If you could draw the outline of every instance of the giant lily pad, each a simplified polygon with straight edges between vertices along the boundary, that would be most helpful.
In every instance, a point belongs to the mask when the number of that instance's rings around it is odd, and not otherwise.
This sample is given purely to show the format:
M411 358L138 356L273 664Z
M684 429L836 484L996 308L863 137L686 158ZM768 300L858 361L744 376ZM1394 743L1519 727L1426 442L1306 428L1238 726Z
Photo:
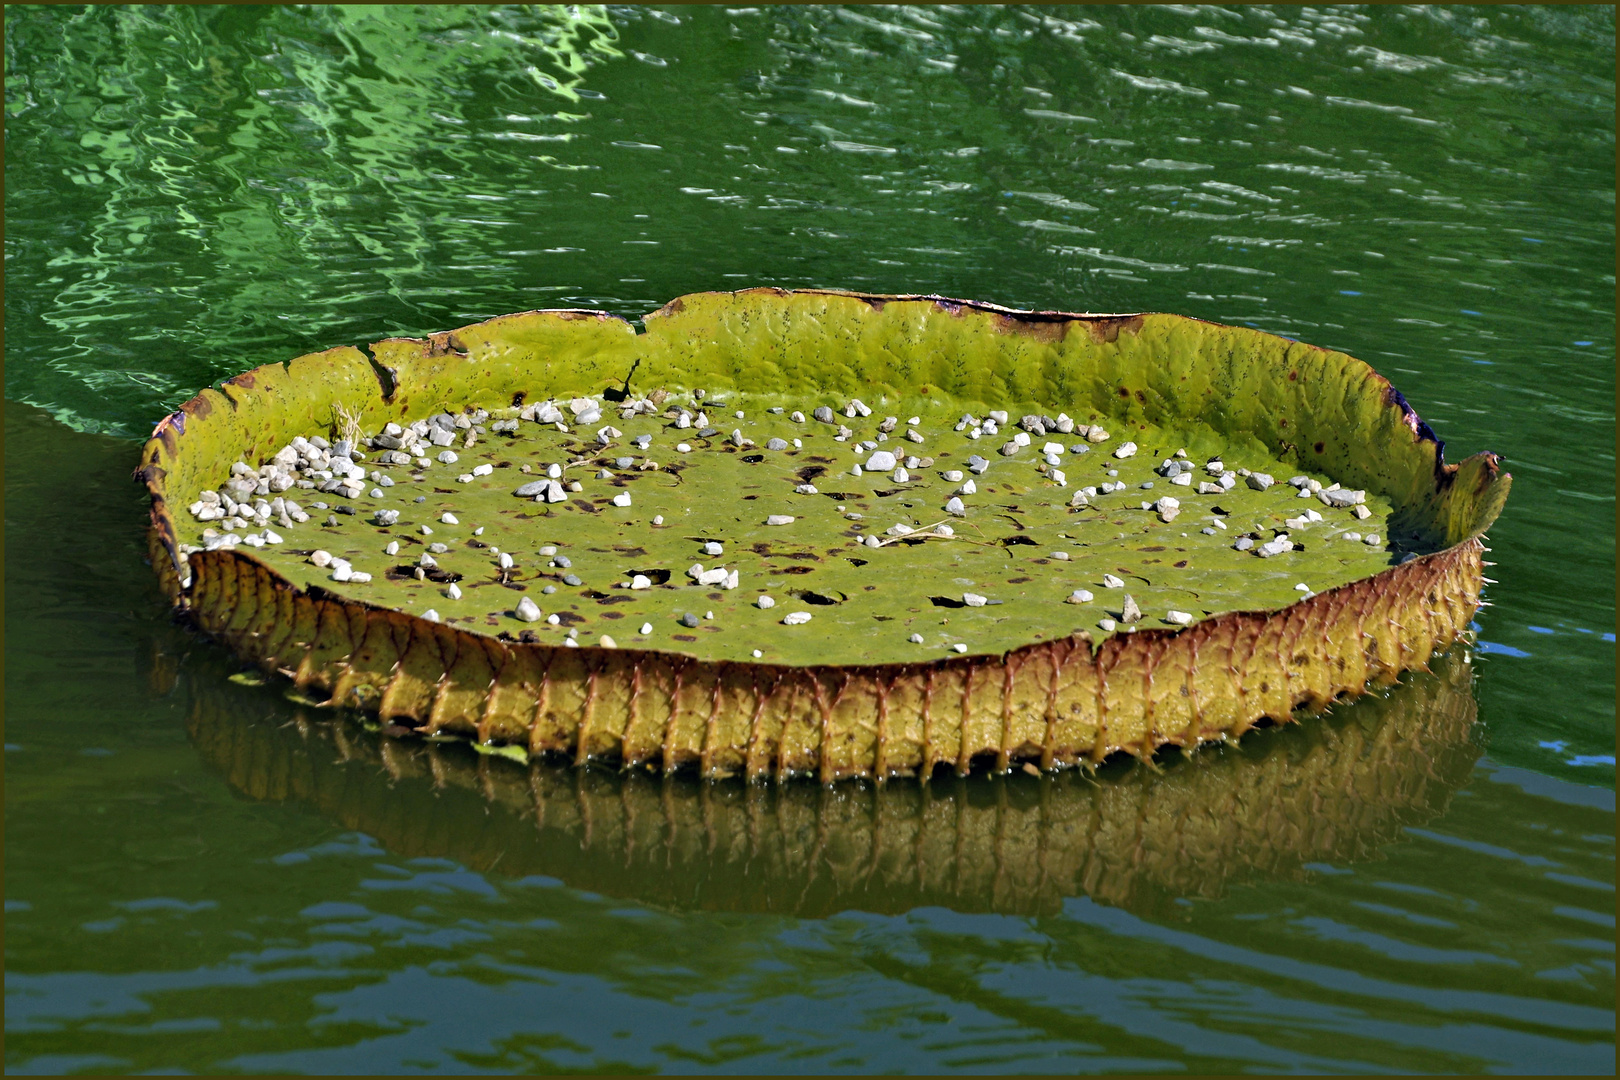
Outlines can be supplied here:
M255 369L193 399L154 432L140 472L153 493L153 559L173 596L205 631L331 702L375 711L401 731L466 734L483 744L723 774L926 775L940 762L1057 765L1233 737L1264 717L1282 720L1423 663L1467 626L1482 587L1481 534L1499 512L1511 480L1492 453L1445 465L1438 440L1382 377L1343 353L1171 315L1094 316L1021 312L937 298L755 290L682 297L647 318L645 333L600 312L527 312L421 340L394 339ZM347 436L366 460L331 461L331 444Z

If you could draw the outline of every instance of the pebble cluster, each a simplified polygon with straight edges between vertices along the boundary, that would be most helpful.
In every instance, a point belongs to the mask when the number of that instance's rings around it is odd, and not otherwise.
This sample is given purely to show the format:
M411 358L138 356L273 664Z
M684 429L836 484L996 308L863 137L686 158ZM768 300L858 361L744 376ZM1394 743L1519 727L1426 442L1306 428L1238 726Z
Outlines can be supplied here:
M1025 470L1015 481L1050 493L1043 497L1066 512L1137 510L1168 526L1186 511L1182 499L1230 496L1239 489L1263 493L1276 484L1272 475L1209 458L1199 465L1180 449L1150 470L1173 493L1141 498L1157 482L1120 480L1120 470L1142 450L1136 441L1115 441L1108 429L1058 414L963 413L953 429L966 442L950 446L964 467L937 469L927 450L950 437L927 434L922 416L885 416L871 425L874 410L859 399L786 416L798 435L769 437L762 447L737 424L727 433L720 424L747 419L747 412L696 393L678 405L663 392L613 403L590 397L539 402L493 414L479 407L440 413L407 425L389 423L368 438L351 429L346 438L298 437L257 466L237 461L219 489L204 492L187 508L202 528L199 545L182 544L181 552L285 545L340 584L366 584L380 568L363 569L321 547L295 548L284 538L350 516L386 530L401 524L401 486L447 492L435 484L468 484L493 474L495 462L463 463L479 455L480 440L551 431L571 439L571 458L521 466L531 477L509 488L515 498L553 507L586 492L586 480L613 482L619 474L666 470L652 455L655 434L626 435L603 417L616 411L619 422L654 421L668 433L662 443L685 467L695 448L684 439L710 440L736 453L795 454L810 440L845 444L845 480L866 476L905 491L923 491L943 480L938 520L866 524L861 513L836 507L860 547L873 550L900 544L967 539L951 521L972 523L990 511L980 487L992 468ZM1298 534L1324 525L1324 536L1381 549L1380 535L1347 530L1310 505L1275 528L1233 532L1225 509L1201 514L1199 533L1259 559L1274 559L1299 549ZM541 606L557 585L583 587L567 554L545 544L532 560L550 576L538 596L523 594L503 615L518 624L563 625L562 615ZM1065 588L1067 604L1110 604L1095 625L1106 632L1134 629L1147 618L1121 577L1104 572L1092 588ZM437 557L451 553L450 536L435 540L435 525L421 524L406 540L416 551L408 574L418 582L444 583L443 599L462 601L461 578L442 569ZM1359 522L1372 516L1364 493L1301 475L1285 481L1304 499ZM459 543L485 553L501 584L511 580L524 556L476 540L485 530L446 510L436 518L438 529L459 529ZM744 585L741 566L693 562L683 573L692 586L730 591ZM791 488L805 499L805 513L760 515L757 525L784 532L826 504L815 482L806 479ZM636 572L609 587L635 593L680 585ZM1170 606L1154 614L1159 626L1188 626L1202 616ZM957 606L973 609L1001 606L1000 598L963 590ZM777 620L785 628L811 623L811 611L789 610ZM724 560L725 544L711 539L698 549L706 560ZM618 490L607 502L620 511L636 506L630 490ZM1070 479L1088 461L1101 473L1096 484ZM714 616L687 611L676 622L693 629ZM750 602L761 611L775 610L778 600L763 591ZM1058 564L1069 562L1072 552L1057 548L1045 556ZM380 549L390 560L401 556L397 537ZM994 457L974 452L974 441L990 439ZM563 644L578 645L579 630L569 625ZM947 640L938 646L965 653L967 643ZM420 617L439 621L439 611L428 607ZM596 643L613 648L614 637L603 634ZM862 436L844 421L871 428Z

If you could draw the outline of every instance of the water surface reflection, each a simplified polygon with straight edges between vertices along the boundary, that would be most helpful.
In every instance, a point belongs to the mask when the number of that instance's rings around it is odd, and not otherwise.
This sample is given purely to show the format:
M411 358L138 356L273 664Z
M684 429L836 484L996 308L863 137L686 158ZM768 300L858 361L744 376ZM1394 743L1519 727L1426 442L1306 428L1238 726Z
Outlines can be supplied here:
M516 878L543 874L580 889L661 907L818 916L853 909L892 914L930 905L965 911L1049 915L1080 895L1145 914L1170 915L1180 897L1216 897L1239 881L1302 877L1311 863L1366 861L1410 827L1441 816L1481 755L1470 735L1476 712L1467 653L1459 648L1394 687L1293 727L1252 732L1239 745L1164 758L1154 766L1112 762L1094 778L1081 773L936 778L932 783L751 785L511 760L477 753L469 745L387 739L353 718L285 701L276 688L232 684L219 657L184 663L189 732L195 745L233 788L257 800L300 802L406 857L449 857L476 871Z

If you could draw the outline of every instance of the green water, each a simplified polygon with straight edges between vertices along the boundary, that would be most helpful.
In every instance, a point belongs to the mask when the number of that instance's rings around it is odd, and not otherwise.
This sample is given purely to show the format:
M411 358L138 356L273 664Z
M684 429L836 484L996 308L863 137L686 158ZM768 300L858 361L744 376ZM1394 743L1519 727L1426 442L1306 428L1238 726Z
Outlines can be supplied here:
M6 8L6 1067L14 1072L103 1071L1614 1071L1614 13L1612 8L1164 8L217 9L13 7ZM1364 708L1151 772L1110 767L1096 785L1025 777L774 793L520 766L443 747L396 752L265 687L232 684L230 658L170 623L143 559L144 509L128 476L150 424L209 381L319 347L439 330L530 307L597 307L635 318L682 292L765 284L937 293L1020 306L1104 312L1162 310L1259 328L1351 352L1391 377L1457 458L1484 448L1503 453L1516 488L1489 540L1495 567L1476 647Z

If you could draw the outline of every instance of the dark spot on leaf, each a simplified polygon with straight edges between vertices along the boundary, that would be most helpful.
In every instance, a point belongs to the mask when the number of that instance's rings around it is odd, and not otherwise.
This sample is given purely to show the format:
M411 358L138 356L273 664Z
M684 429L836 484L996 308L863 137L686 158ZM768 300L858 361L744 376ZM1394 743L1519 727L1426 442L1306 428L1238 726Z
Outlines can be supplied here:
M946 608L964 608L967 606L965 602L959 598L955 598L942 596L932 596L928 598L934 606Z
M825 606L835 605L848 599L846 594L839 592L836 597L827 595L804 589L788 589L789 594L798 597L807 604Z
M763 462L765 458L763 454L744 455L741 459L743 462L753 464Z
M643 556L647 554L646 550L642 547L636 546L615 545L613 550L625 556Z
M1189 560L1182 560L1173 564L1175 568L1186 568L1189 564Z
M435 567L430 569L424 568L424 579L440 584L447 584L463 580L463 575L447 571L441 567ZM389 568L385 573L385 578L391 581L414 580L417 567L411 564L403 564Z
M560 624L566 626L572 626L584 623L586 619L572 611L562 611L556 613Z
M587 512L594 514L599 513L599 509L588 500L582 498L571 500L571 504L576 506Z
M836 459L827 458L820 456L812 455L808 459L809 461L827 465L834 464Z
M633 569L627 572L633 576L638 574L646 577L656 585L666 584L671 579L671 570L660 568L646 568L644 569Z
M1129 399L1130 395L1130 392L1128 388L1122 386L1117 390L1120 397Z
M538 643L540 639L538 633L533 630L525 629L519 633L519 641L526 643Z
M516 408L522 405L526 397L526 391L521 390L514 393L511 402L511 407Z
M694 642L697 640L694 635L676 634L672 636L674 640L686 642Z
M857 567L863 566L868 564L868 560L853 558L849 558L847 561Z
M1028 577L1017 577L1009 579L1009 584L1015 584L1030 582L1032 579Z
M816 478L824 474L828 471L824 466L816 465L807 465L798 470L796 474L801 483L810 483Z
M1318 455L1324 452L1324 442L1319 441L1314 444L1314 450Z
M490 546L489 545L477 539L470 539L465 542L467 547L477 549L484 549Z
M808 574L814 572L813 568L805 566L787 566L789 567L772 568L769 573L789 575L797 575Z
M607 619L620 619L624 617L624 613L612 611L602 613L601 617Z
M999 541L1002 545L1007 547L1020 545L1037 546L1035 540L1029 537L1021 535L1015 535L1003 538Z
M1163 546L1149 546L1138 549L1140 551L1145 553L1154 552L1161 552L1167 549Z

